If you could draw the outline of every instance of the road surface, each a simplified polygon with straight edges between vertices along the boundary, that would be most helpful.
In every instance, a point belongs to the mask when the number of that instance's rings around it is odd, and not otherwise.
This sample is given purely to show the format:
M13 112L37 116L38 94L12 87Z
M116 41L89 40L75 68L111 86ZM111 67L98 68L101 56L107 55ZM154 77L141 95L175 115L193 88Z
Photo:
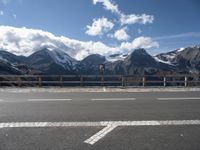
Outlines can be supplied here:
M1 90L0 93L0 150L162 150L200 150L200 91L178 91L136 92L56 92L45 90L46 91L23 92L23 90L18 90L21 92Z

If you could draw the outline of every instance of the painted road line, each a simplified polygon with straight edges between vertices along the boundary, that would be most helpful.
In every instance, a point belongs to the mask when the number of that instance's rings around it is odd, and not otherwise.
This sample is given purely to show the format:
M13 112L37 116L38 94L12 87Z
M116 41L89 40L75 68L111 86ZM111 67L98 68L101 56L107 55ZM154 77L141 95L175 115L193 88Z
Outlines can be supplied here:
M136 98L103 98L99 99L90 99L93 101L129 101L136 100Z
M157 100L200 100L200 97L176 97L174 98L157 98Z
M50 101L71 101L73 99L28 99L29 102L37 102Z
M104 87L103 86L103 91L106 92L106 88Z
M139 126L168 126L173 125L171 126L186 125L200 125L200 120L168 120L160 121L154 120L152 121L111 121L91 122L16 122L4 123L0 123L0 128L36 128L55 127L102 127L100 126L104 127L104 128L94 135L88 139L84 141L86 143L92 145L94 144L104 137L109 133L119 126L126 126L130 127Z
M118 126L114 124L113 125L109 125L104 128L88 139L84 141L86 143L92 145L94 144L105 136L110 132L116 128Z

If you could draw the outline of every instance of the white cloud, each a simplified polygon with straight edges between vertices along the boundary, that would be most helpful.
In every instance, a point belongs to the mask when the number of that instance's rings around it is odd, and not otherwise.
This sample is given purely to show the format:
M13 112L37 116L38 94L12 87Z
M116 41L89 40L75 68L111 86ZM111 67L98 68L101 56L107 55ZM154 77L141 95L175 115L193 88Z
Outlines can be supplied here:
M125 41L129 39L130 37L127 33L127 28L126 27L121 29L120 29L115 32L113 36L115 38L120 41Z
M92 24L90 27L88 24L86 34L91 35L89 36L94 36L101 35L106 32L110 31L114 26L114 24L106 18L102 17L104 18L94 19Z
M129 25L138 23L141 24L153 23L154 19L154 16L145 14L140 15L132 14L127 15L120 11L117 4L115 4L110 0L93 0L93 4L96 5L98 3L102 3L102 4L104 7L104 9L109 10L113 13L117 14L120 19L121 24L124 25Z
M4 12L2 11L0 11L0 16L3 16L4 14Z
M131 42L123 42L121 45L121 49L134 50L132 49L143 48L145 49L156 48L154 47L158 48L159 46L159 44L151 39L150 37L146 37L140 36L142 37L139 37L135 39Z
M153 23L154 19L154 16L150 15L143 14L141 15L137 15L133 14L127 15L121 14L120 20L122 25L133 24L139 23L142 24Z
M23 28L18 28L7 26L0 26L0 50L4 50L8 51L17 55L21 55L26 56L30 55L35 52L44 48L49 48L50 50L59 49L64 51L71 56L79 60L80 60L87 56L91 54L99 54L107 56L118 53L129 52L136 48L148 48L157 47L158 43L154 42L151 38L144 37L140 37L134 40L131 43L125 42L120 45L113 47L111 47L101 42L85 41L81 41L73 39L68 38L63 36L56 36L53 34L45 31Z
M172 35L169 35L157 37L153 38L156 40L165 40L170 39L185 38L191 38L189 37L198 38L200 37L200 32L187 32L189 33L184 33Z
M114 13L120 14L120 12L118 8L118 5L114 4L112 1L108 0L93 0L93 4L96 5L98 3L102 3L105 9L108 10L109 10Z

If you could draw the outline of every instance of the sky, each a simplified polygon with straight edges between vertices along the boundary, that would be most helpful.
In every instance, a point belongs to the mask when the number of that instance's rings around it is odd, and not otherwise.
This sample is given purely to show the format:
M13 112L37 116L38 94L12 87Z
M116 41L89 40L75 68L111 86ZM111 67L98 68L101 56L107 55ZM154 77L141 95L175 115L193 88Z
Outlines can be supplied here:
M61 48L65 50L76 58L81 59L92 53L97 53L105 55L117 54L118 53L124 54L129 53L136 48L146 48L152 55L164 52L174 50L178 48L200 44L200 0L0 0L0 48L3 49L24 55L29 55L38 47L45 46ZM31 42L32 47L26 45ZM16 40L15 45L13 45L13 40Z

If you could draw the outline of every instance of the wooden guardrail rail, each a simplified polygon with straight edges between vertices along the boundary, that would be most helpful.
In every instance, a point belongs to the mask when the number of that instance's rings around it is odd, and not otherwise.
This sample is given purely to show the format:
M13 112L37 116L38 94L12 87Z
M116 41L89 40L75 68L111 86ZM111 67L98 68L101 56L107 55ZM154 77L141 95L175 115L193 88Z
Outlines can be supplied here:
M191 86L200 86L200 75L0 75L0 86L120 86L124 87L131 86L143 86L141 87L150 86L161 86L165 87L168 86L182 86L186 87Z

